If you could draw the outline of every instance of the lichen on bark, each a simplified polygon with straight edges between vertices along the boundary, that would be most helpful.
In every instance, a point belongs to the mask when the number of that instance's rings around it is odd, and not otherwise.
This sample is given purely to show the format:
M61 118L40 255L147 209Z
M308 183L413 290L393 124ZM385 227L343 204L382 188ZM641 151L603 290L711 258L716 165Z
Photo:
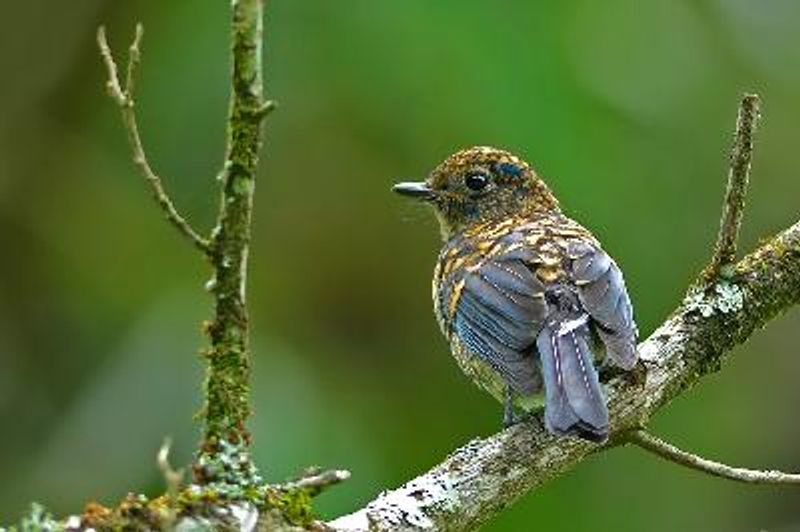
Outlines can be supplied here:
M234 0L231 7L232 81L229 109L226 157L220 177L222 187L217 222L212 232L209 254L215 276L207 285L215 300L215 316L206 328L211 342L210 348L205 352L208 368L205 386L204 429L201 451L195 464L195 476L200 482L214 481L214 474L202 462L221 449L222 441L242 447L249 445L250 437L245 424L250 413L249 385L251 362L249 342L249 321L246 303L247 262L249 250L253 199L259 155L263 141L262 124L264 116L262 65L263 0Z

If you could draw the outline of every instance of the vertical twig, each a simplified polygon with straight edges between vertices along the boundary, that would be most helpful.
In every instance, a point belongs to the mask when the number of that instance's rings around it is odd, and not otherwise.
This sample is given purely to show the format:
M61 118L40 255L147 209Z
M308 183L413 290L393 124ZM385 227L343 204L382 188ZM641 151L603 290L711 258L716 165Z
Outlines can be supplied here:
M208 286L215 298L215 314L207 329L212 344L206 354L208 368L205 386L204 427L201 456L212 456L231 444L242 450L250 443L250 437L245 424L250 413L249 396L250 365L248 316L245 297L252 208L256 172L262 141L262 120L273 104L263 101L262 60L262 38L263 0L233 0L231 25L232 37L232 81L228 122L226 158L221 176L222 187L218 218L212 233L210 253L214 276ZM195 472L201 482L211 480L208 472L196 467Z
M734 262L736 258L738 236L744 209L752 157L754 136L760 115L760 98L754 94L745 94L740 103L733 144L730 156L730 163L727 188L724 200L719 232L713 256L704 276L706 280L711 281L722 275L727 275L727 270Z

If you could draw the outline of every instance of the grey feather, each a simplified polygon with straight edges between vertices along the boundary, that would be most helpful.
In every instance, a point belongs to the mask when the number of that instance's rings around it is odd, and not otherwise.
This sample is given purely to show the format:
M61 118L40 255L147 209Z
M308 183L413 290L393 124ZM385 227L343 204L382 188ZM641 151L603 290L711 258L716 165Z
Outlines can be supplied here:
M638 357L636 350L638 330L634 321L632 306L621 271L613 260L601 249L590 247L572 261L572 275L576 282L580 303L598 325L597 331L605 346L610 359L622 368L631 369L635 364Z
M495 369L516 392L522 395L530 395L540 392L541 386L536 359L532 351L537 334L547 313L547 307L541 294L542 285L521 262L504 257L484 264L476 271L466 272L464 279L464 286L454 315L454 331L467 348Z
M540 281L534 277L530 270L520 261L502 260L489 260L480 269L481 275L487 280L495 283L516 294L524 295L530 297L532 293L537 293L542 292L544 288Z
M588 328L585 324L566 333L547 326L538 334L537 343L545 386L546 401L545 422L549 429L558 434L576 434L597 441L604 441L608 433L608 412L597 374L592 362L592 355L587 342Z
M579 283L593 281L599 278L602 274L606 273L611 265L611 261L607 254L603 253L589 252L574 260L573 273L575 280Z
M471 352L478 356L498 372L514 391L523 395L531 395L540 392L541 382L537 372L534 358L528 353L513 349L504 344L485 329L467 313L462 313L457 315L454 325L456 333L460 339Z

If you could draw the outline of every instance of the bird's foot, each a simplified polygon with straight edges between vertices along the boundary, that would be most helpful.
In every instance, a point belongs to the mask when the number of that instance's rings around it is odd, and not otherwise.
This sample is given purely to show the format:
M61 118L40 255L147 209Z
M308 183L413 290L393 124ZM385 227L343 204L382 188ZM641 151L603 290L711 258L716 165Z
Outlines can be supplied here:
M527 416L523 415L519 415L515 412L513 402L513 395L509 387L506 392L506 395L504 403L503 418L503 428L508 428L524 420Z

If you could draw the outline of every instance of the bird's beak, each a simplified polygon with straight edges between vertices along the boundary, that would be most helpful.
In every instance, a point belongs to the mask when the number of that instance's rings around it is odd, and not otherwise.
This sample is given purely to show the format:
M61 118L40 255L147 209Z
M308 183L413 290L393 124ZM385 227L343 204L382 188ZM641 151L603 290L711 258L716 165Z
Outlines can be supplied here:
M424 182L402 182L394 185L391 189L396 193L421 200L433 200L434 194L430 187Z

